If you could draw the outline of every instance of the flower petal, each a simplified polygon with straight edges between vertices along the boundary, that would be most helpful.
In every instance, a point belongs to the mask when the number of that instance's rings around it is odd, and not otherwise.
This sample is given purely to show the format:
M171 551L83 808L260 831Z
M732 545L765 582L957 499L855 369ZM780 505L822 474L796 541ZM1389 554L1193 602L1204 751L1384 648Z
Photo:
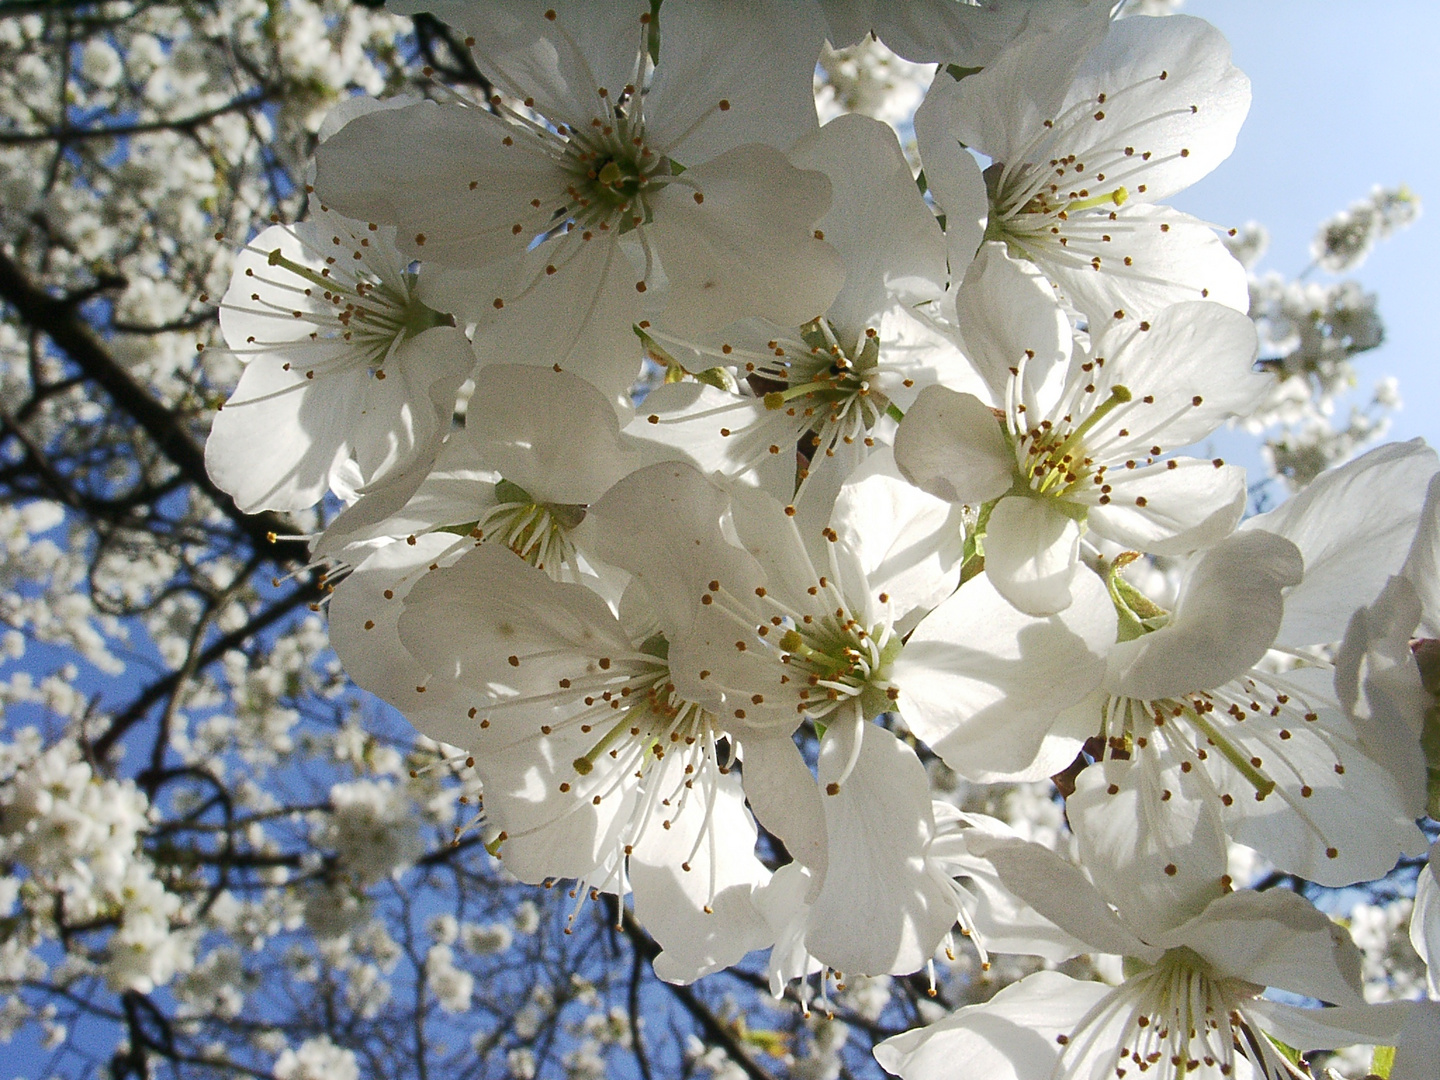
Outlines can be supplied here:
M1192 567L1183 586L1179 606L1171 622L1159 630L1116 646L1111 655L1111 685L1117 694L1141 701L1167 699L1215 688L1242 674L1260 660L1271 646L1283 613L1282 589L1301 581L1302 567L1299 551L1281 537L1255 532L1238 532L1205 552Z
M749 951L770 944L774 935L750 897L771 875L755 856L756 827L745 805L738 778L709 768L699 778L678 775L686 767L679 755L672 755L651 767L655 772L672 774L647 778L665 791L695 781L684 808L673 816L671 829L646 828L630 857L629 868L636 918L664 950L654 961L657 975L669 982L687 983L739 961Z
M927 1027L913 1029L876 1045L873 1056L888 1071L904 1080L930 1080L953 1075L957 1063L986 1080L1031 1080L1051 1076L1059 1057L1058 1036L1067 1035L1112 989L1100 983L1079 981L1057 972L1038 971L1004 988L984 1004L967 1006Z
M816 223L830 206L831 184L824 172L796 169L777 149L751 143L691 168L651 199L655 221L642 227L660 258L669 286L666 322L680 336L705 334L740 318L756 316L784 326L798 326L825 313L844 284L845 266L838 252L813 234Z
M1241 530L1264 530L1290 539L1304 556L1305 579L1286 595L1284 620L1279 629L1279 644L1299 647L1339 642L1354 611L1375 599L1390 576L1401 569L1416 534L1427 486L1437 471L1437 453L1418 439L1403 443L1385 444L1338 468L1329 470L1277 509L1246 520Z
M718 0L666 0L670 4L661 15L661 50L652 85L646 89L646 132L649 140L689 168L745 143L762 143L785 149L817 128L812 76L826 32L823 19L815 6L778 0L741 4Z
M824 882L812 905L805 946L812 955L846 975L912 972L926 964L958 915L950 892L928 870L925 851L934 830L927 774L912 750L883 728L860 720L855 736L861 740L853 769L842 779L848 756L844 740L835 738L848 724L842 720L830 727L821 743L819 783L828 787L823 801L829 856Z
M1261 892L1246 890L1230 893L1212 902L1205 911L1163 939L1167 948L1183 944L1201 955L1222 976L1230 976L1339 1005L1361 1005L1361 956L1346 930L1294 892L1278 889Z
M1011 488L1015 472L1014 456L1006 442L1001 423L981 400L969 394L958 393L944 386L935 385L922 390L905 415L895 435L895 462L908 481L936 498L976 507L1000 496Z
M1222 894L1228 850L1217 794L1192 771L1184 770L1180 760L1138 750L1130 760L1105 760L1081 771L1074 793L1066 800L1067 817L1077 837L1081 862L1089 869L1098 889L1123 915L1127 924L1143 939L1152 941Z
M895 132L889 125L857 113L839 116L789 152L796 167L824 171L831 179L833 202L817 226L846 263L846 282L827 313L831 322L845 334L858 334L868 327L875 327L882 312L897 298L910 304L942 296L947 276L945 235L919 193Z
M1115 638L1117 615L1100 579L1085 570L1076 577L1074 602L1064 612L1044 618L1028 616L1008 604L984 577L974 577L918 624L892 670L892 681L901 689L900 710L909 728L961 775L978 782L1043 779L1070 764L1085 738L1099 729L1101 717L1098 708L1071 724L1062 713L1085 699L1100 685L1105 673L1105 655Z
M992 585L1012 604L1030 615L1049 615L1064 610L1072 601L1072 583L1078 561L1080 533L1079 523L1054 505L1054 500L1042 497L1004 497L996 504L990 516L985 537L985 572Z

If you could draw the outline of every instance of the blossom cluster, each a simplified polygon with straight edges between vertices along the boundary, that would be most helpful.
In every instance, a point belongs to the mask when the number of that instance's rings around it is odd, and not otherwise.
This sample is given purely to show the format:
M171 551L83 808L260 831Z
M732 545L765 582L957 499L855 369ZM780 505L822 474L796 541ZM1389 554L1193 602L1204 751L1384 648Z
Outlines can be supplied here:
M319 127L306 221L263 229L240 250L219 316L229 353L245 367L205 446L209 475L245 511L305 512L331 495L346 505L309 543L328 575L330 639L347 672L477 774L484 808L471 826L521 882L576 881L575 900L614 893L660 945L655 972L688 983L767 948L770 988L808 998L865 978L910 974L965 948L1058 961L1101 953L1125 958L1114 984L1038 969L994 997L880 1045L877 1060L907 1080L943 1075L957 1058L985 1076L1302 1076L1298 1053L1364 1043L1395 1047L1393 1078L1424 1076L1430 1022L1421 1006L1365 1002L1355 944L1296 892L1250 889L1238 859L1329 887L1371 881L1424 854L1440 788L1432 640L1440 636L1440 458L1421 442L1387 445L1321 474L1286 504L1248 519L1245 470L1186 450L1274 405L1275 374L1262 365L1245 268L1211 226L1166 204L1230 153L1250 92L1215 29L1184 15L1114 19L1108 2L886 5L796 0L482 4L471 0L399 0L391 10L432 12L465 41L488 92L346 99ZM891 125L850 112L819 125L812 79L824 47L850 48L870 35L934 76L912 119L919 175ZM316 841L353 850L353 879L372 883L417 854L397 790L368 781L336 788ZM936 763L976 786L1055 780L1070 832L1051 846L935 796ZM425 956L426 979L446 1011L466 1009L473 987L443 933ZM1412 934L1427 958L1440 932L1434 883L1423 875ZM285 1060L297 1077L334 1053L317 1042Z

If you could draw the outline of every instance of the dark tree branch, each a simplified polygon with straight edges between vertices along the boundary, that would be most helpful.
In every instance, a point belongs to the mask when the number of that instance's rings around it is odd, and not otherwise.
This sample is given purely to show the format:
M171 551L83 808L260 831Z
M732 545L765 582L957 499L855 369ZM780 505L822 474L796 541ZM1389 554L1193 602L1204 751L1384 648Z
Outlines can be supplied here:
M321 594L314 585L304 585L277 601L244 624L220 637L200 653L192 671L199 671L218 660L231 650L239 647L254 635L275 624L302 605L317 598ZM121 712L112 719L108 728L91 742L91 750L97 760L103 758L126 732L145 717L151 706L177 692L191 667L187 665L181 669L161 678L147 687Z
M665 983L665 987L696 1021L708 1039L722 1047L730 1058L753 1080L776 1080L771 1073L754 1060L735 1032L718 1018L708 1005L698 997L690 986ZM621 928L637 953L652 963L662 948L634 919L630 912L607 894L605 901L611 920L619 913Z
M294 531L285 518L275 513L246 514L235 505L234 500L211 481L206 470L203 451L177 417L119 365L70 303L57 299L33 284L10 257L0 252L0 298L10 304L26 324L43 333L88 377L104 390L118 408L128 415L155 443L163 455L182 472L191 483L237 524L258 552L267 552L279 562L306 560L305 544L297 541L272 542L271 534L287 534Z
M45 131L0 133L0 146L31 145L53 142L63 146L76 142L98 138L117 138L164 131L193 131L221 116L260 105L279 96L277 88L270 88L232 100L227 104L182 118L109 125L101 127L78 127L65 125Z

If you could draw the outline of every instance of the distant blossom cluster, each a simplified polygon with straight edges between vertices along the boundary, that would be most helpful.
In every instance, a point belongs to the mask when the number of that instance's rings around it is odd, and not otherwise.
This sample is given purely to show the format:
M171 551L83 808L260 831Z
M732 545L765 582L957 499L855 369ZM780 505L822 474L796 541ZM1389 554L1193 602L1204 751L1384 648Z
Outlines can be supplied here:
M1308 1077L1301 1053L1361 1044L1393 1047L1392 1080L1432 1076L1437 1006L1364 1000L1360 952L1344 930L1294 891L1249 889L1234 867L1257 864L1327 887L1372 881L1427 851L1421 820L1440 814L1440 458L1421 442L1386 445L1317 476L1280 507L1248 518L1245 470L1194 450L1221 427L1275 410L1279 362L1262 364L1243 243L1166 204L1229 155L1250 102L1249 84L1212 26L1181 14L1114 19L1105 0L885 4L835 0L391 1L395 13L431 12L464 39L490 94L347 99L320 126L307 220L265 228L239 252L219 320L243 372L205 447L209 475L245 510L305 511L331 495L346 505L310 543L328 573L330 638L348 674L475 770L484 805L471 827L522 882L577 881L576 899L615 893L661 946L656 973L686 983L768 948L770 989L811 999L865 978L908 974L969 949L1048 962L992 997L878 1045L878 1062L906 1080L965 1075L1002 1078ZM420 851L399 789L363 780L336 788L316 843L353 851L356 879L377 881ZM938 796L927 761L978 785L1055 780L1071 831L1051 846ZM60 832L95 880L97 819L71 807L81 763L55 761L2 810L7 844ZM935 73L912 118L917 175L894 127L849 111L819 124L813 81L820 57L854 82ZM1404 192L1377 197L1326 226L1317 260L1343 270L1413 211ZM473 991L453 948L485 949L498 927L439 930L425 964L441 1009L463 1012ZM1433 853L1415 901L1411 935L1422 958L1440 963L1440 882ZM276 1076L354 1075L354 1062L320 1040L284 1052ZM1067 957L1122 956L1112 983L1053 971ZM145 964L143 882L120 902ZM873 35L899 57L885 73L852 48Z

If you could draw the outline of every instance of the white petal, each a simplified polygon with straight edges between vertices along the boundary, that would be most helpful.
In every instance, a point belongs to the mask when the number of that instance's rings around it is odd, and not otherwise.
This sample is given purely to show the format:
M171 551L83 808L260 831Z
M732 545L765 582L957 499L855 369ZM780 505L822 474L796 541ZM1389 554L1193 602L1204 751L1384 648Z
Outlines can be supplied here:
M996 840L1020 839L1019 832L995 818L959 812L951 803L934 802L938 833L929 850L933 862L948 876L963 880L957 884L963 909L969 917L976 942L991 952L1036 955L1055 963L1088 951L1090 947L1049 921L1004 887L993 865L982 854Z
M892 669L892 680L901 690L900 709L909 728L961 775L981 783L1009 779L1043 779L1070 764L1085 738L1099 729L1101 717L1098 707L1074 725L1061 716L1069 707L1086 700L1104 678L1106 653L1115 639L1115 609L1098 578L1086 570L1076 577L1074 602L1064 612L1043 619L1025 615L1006 602L983 576L969 581L918 625Z
M1421 870L1417 882L1409 934L1412 945L1426 966L1429 991L1432 997L1440 998L1440 845L1432 847L1427 865Z
M1069 322L1049 285L1031 262L1011 258L1004 243L992 242L982 245L957 294L957 318L966 351L991 390L994 405L1004 405L1012 370L1025 361L1026 386L1040 386L1053 368L1070 360L1073 338Z
M1402 571L1410 579L1418 594L1423 607L1422 626L1427 637L1440 638L1440 473L1431 478L1419 526Z
M593 523L595 550L609 562L636 575L643 584L674 647L677 638L688 630L711 580L717 580L736 597L749 597L764 575L756 561L742 549L725 541L720 524L729 509L729 496L686 463L652 465L627 476L590 508L586 523Z
M396 707L414 726L449 744L468 748L477 732L475 722L465 717L454 686L445 680L431 679L431 669L413 657L400 642L397 626L406 596L414 583L425 575L427 565L443 558L447 563L466 548L448 533L418 537L415 544L389 543L372 554L337 585L328 605L330 640L348 675L358 684Z
M1066 232L1067 245L1024 241L1027 250L1065 298L1098 328L1122 317L1149 319L1173 304L1190 301L1212 301L1241 313L1247 311L1249 294L1246 272L1207 223L1168 207L1137 204L1120 209L1117 220L1104 223L1112 240L1094 240L1094 226L1081 231L1079 221Z
M885 1069L903 1080L940 1080L954 1075L958 1062L975 1076L993 1080L1038 1080L1052 1075L1060 1053L1056 1036L1067 1035L1112 989L1100 983L1079 981L1057 972L1040 971L1004 988L984 1004L968 1006L934 1024L889 1038L875 1047L874 1056Z
M818 879L824 876L828 862L825 825L819 788L788 731L769 738L748 735L743 742L742 779L746 796L757 818L768 832L780 839L795 860L812 869Z
M653 197L654 222L642 228L659 255L669 286L666 320L682 335L710 332L742 317L757 316L784 326L798 326L826 312L844 282L845 268L839 253L814 235L814 225L830 206L831 182L822 172L795 169L777 149L749 143L692 168Z
M1346 737L1348 725L1336 706L1302 687L1297 680L1272 678L1274 685L1288 689L1292 703L1287 710L1242 709L1243 723L1217 709L1208 715L1220 752L1210 749L1202 762L1218 791L1229 798L1225 813L1231 838L1261 852L1278 869L1327 886L1339 886L1381 877L1403 856L1424 851L1424 841L1397 781ZM1245 684L1229 684L1219 695L1233 701L1251 696ZM1258 770L1275 788L1258 788L1252 779ZM1245 776L1234 762L1248 762Z
M434 450L451 426L459 385L469 376L477 359L461 329L441 325L400 341L384 365L384 379L377 374L366 383L359 416L347 436L365 490L370 490Z
M1354 613L1336 658L1334 679L1337 696L1356 729L1358 740L1367 753L1393 776L1406 797L1411 818L1424 816L1427 795L1426 760L1420 741L1427 711L1435 701L1425 690L1410 644L1421 617L1421 601L1406 576L1392 577L1375 603Z
M1432 1080L1435 1062L1440 1059L1440 1001L1415 1003L1411 1015L1402 1029L1396 1044L1396 1053L1389 1080Z
M599 6L579 0L512 0L479 4L466 0L397 0L392 10L409 15L427 11L478 41L471 51L478 65L498 90L520 99L533 98L539 112L577 127L589 122L604 105L597 91L602 87L617 97L633 77L637 56L646 39L640 18L650 10L644 0L622 0Z
M928 610L953 592L958 584L963 547L958 511L949 504L919 490L901 478L889 450L882 448L871 454L840 491L831 520L834 529L859 562L872 594L884 594L897 622L918 607Z
M913 122L928 189L946 220L945 243L951 277L954 281L963 278L983 239L989 208L989 202L979 162L954 135L954 96L944 85L954 81L942 71L915 114Z
M927 869L925 850L934 830L927 774L912 750L885 729L861 721L859 754L849 775L841 780L847 757L844 740L833 737L848 724L844 720L830 727L821 745L819 783L839 786L823 800L830 858L822 888L812 904L806 947L812 955L844 974L907 974L925 965L958 915L951 894Z
M1264 999L1245 1003L1243 1014L1261 1018L1261 1029L1287 1045L1303 1052L1328 1049L1333 1050L1356 1044L1394 1046L1405 1024L1417 1011L1415 1003L1403 1002L1328 1008L1304 1008Z
M599 671L599 658L630 656L635 651L602 598L581 585L555 582L501 545L481 543L451 566L427 573L409 592L399 624L400 638L413 655L439 679L449 679L498 703L516 696L552 694L560 678L581 678Z
M482 109L428 101L406 108L371 112L354 119L316 149L316 190L325 203L358 220L396 225L398 247L409 256L456 267L478 267L521 255L540 228L528 228L514 234L513 225L533 219L537 211L529 205L537 197L547 208L566 204L567 174L549 157L514 139L519 129Z
M232 495L240 509L249 514L264 509L287 511L312 507L329 488L331 477L348 455L347 434L357 425L371 373L362 364L357 370L326 376L321 394L301 370L287 370L285 361L267 356L254 359L246 367L231 399L217 412L205 447L206 471L218 487Z
M1079 868L1039 844L1014 840L998 842L982 852L995 866L1004 885L1049 920L1098 952L1140 958L1153 963L1162 952L1142 942L1109 907L1099 892Z
M1074 793L1066 800L1067 817L1077 837L1080 857L1102 894L1121 911L1128 926L1147 941L1201 911L1224 891L1221 881L1227 870L1227 846L1217 794L1192 771L1183 770L1178 759L1138 750L1130 760L1105 760L1081 771Z
M621 440L618 417L613 406L592 384L571 374L527 365L487 365L477 373L464 431L454 436L472 441L482 462L541 502L565 505L589 505L643 459Z
M643 351L632 329L643 307L635 284L641 276L612 233L601 234L578 230L544 242L528 254L513 290L495 298L504 306L488 311L489 323L477 337L477 350L483 362L528 363L548 367L558 366L584 378L614 398L627 393L639 373Z
M945 236L920 194L893 129L889 125L859 114L844 114L790 151L790 159L798 168L823 170L831 179L833 202L817 226L845 261L846 283L827 313L831 322L850 335L873 326L895 296L912 303L941 296L947 277Z
M661 16L661 51L652 86L646 92L647 137L687 168L746 143L763 143L785 149L817 127L813 88L813 71L825 34L824 20L813 6L777 0L738 4L717 0L672 0ZM723 98L729 105L723 111L717 107Z
M1015 458L1006 441L1001 423L984 403L970 394L961 394L943 386L930 386L920 392L899 426L894 440L896 465L910 482L934 497L976 507L1000 496L1010 489L1015 478Z
M1128 319L1108 331L1093 344L1092 353L1106 358L1105 367L1112 384L1123 384L1131 393L1131 400L1105 417L1092 431L1086 445L1104 447L1108 457L1145 457L1156 442L1167 450L1200 441L1231 417L1250 415L1274 386L1273 377L1252 371L1258 343L1254 323L1242 312L1207 300L1173 304L1154 314L1148 322Z
M602 875L616 874L623 851L622 831L634 813L638 788L629 778L630 763L621 770L602 753L584 784L579 784L572 762L594 745L594 735L581 732L578 725L556 726L550 735L538 734L538 722L524 738L482 732L471 740L484 789L486 820L505 834L498 849L507 871L531 885L553 878L588 878L600 870ZM596 791L605 793L599 805L593 802ZM560 790L564 783L572 783L569 792Z
M1387 579L1401 569L1416 533L1427 485L1438 470L1436 452L1419 440L1383 445L1338 468L1327 471L1279 508L1247 520L1241 529L1270 531L1294 541L1304 557L1305 581L1287 593L1279 643L1296 647L1340 641L1352 612L1376 598Z
M1111 655L1112 685L1119 695L1147 702L1212 689L1236 677L1257 663L1271 646L1283 613L1282 589L1301 580L1301 555L1288 540L1258 532L1239 532L1205 552L1189 572L1174 619L1162 629L1116 646Z
M1217 469L1211 462L1190 458L1175 458L1173 470L1166 463L1132 471L1116 469L1107 472L1106 480L1111 489L1109 503L1097 506L1088 496L1087 525L1099 535L1130 549L1157 554L1183 554L1213 545L1228 536L1239 522L1247 500L1246 474L1242 468L1226 465Z
M868 33L873 33L899 56L917 63L950 63L979 68L991 63L1005 47L1024 34L1042 33L1068 24L1077 28L1084 21L1101 30L1108 20L1109 7L1094 0L1005 0L984 5L945 2L896 4L875 0L820 0L830 28L830 40L836 49L855 44Z
M1345 930L1302 897L1285 889L1262 891L1245 890L1230 893L1212 902L1204 913L1180 927L1165 939L1165 946L1185 945L1198 953L1215 968L1217 975L1237 977L1259 985L1288 991L1338 1005L1362 1005L1360 954Z
M996 504L990 516L985 537L985 572L992 585L1012 604L1031 615L1049 615L1064 610L1072 601L1072 584L1078 560L1080 533L1080 524L1045 497L1004 497Z
M1069 88L1062 109L1079 106L1068 129L1057 137L1056 151L1090 161L1120 140L1148 157L1127 182L1132 196L1148 201L1164 200L1202 177L1229 156L1250 104L1250 80L1230 62L1230 47L1222 34L1205 20L1182 16L1163 19L1130 19L1113 22L1101 44L1088 55ZM1094 112L1085 104L1102 96L1104 100ZM1098 121L1092 113L1104 113Z
M1045 130L1043 124L1059 115L1078 68L1105 36L1106 25L1093 18L1053 32L1032 34L1014 43L979 73L959 81L937 78L930 93L942 92L953 98L951 134L961 142L1002 163L1024 161L1023 152Z
M625 429L626 436L647 442L652 459L688 460L704 473L720 473L743 484L754 484L780 502L789 503L795 494L796 461L793 449L804 423L786 415L784 410L766 409L763 398L743 397L695 381L660 385L646 396L641 409Z
M774 939L767 922L751 900L753 891L771 876L755 855L756 827L746 807L737 776L720 774L717 767L696 778L684 808L673 816L671 828L646 828L630 859L629 870L636 918L664 949L655 960L656 974L667 981L687 983L739 961L749 951L767 945ZM686 766L676 754L652 766L653 771L674 774ZM680 787L687 777L662 775L647 778L665 790Z

